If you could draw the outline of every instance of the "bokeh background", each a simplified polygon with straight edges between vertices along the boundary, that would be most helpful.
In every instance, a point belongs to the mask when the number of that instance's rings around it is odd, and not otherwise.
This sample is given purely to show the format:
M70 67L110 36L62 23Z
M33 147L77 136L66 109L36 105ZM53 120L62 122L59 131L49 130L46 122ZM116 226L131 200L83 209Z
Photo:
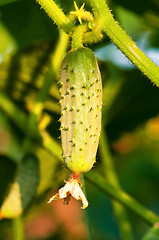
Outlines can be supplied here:
M68 206L63 205L62 200L47 205L48 198L55 193L68 177L69 173L57 156L46 149L45 145L37 140L36 126L38 125L42 132L47 133L56 142L51 147L60 152L60 138L59 123L60 111L58 90L57 83L59 76L61 60L70 47L68 38L57 27L34 0L0 0L0 199L1 211L6 198L12 190L13 194L9 203L11 215L0 220L0 239L7 240L16 239L16 224L24 230L25 240L51 240L56 239L60 240L75 239L88 240L88 228L85 213L80 207L80 203L72 199ZM150 82L113 44L106 36L100 43L89 46L95 53L98 60L102 76L104 93L103 102L103 127L102 134L106 131L109 142L109 146L117 173L122 189L142 204L159 215L159 89ZM113 0L108 2L115 18L123 28L146 54L157 64L159 64L159 0ZM86 181L87 198L89 202L88 215L94 240L121 240L116 218L113 211L111 199L96 187ZM128 211L129 219L132 227L135 240L141 239L149 229L148 225L132 212ZM41 101L42 111L36 120L34 112L38 94L44 85L44 81L49 81L50 88L48 96ZM73 1L69 0L56 1L67 14L74 9ZM12 215L20 214L14 205L15 199L19 199L22 213L21 217L23 226ZM99 150L97 157L97 162L92 171L97 171L102 175L102 158ZM21 199L18 189L13 188L15 181L19 184L26 199ZM34 155L29 160L23 161L24 153L29 149ZM19 115L19 111L25 115L26 121ZM86 0L85 9L90 10L89 5ZM78 0L76 5L81 6L83 2ZM19 108L17 113L13 106Z

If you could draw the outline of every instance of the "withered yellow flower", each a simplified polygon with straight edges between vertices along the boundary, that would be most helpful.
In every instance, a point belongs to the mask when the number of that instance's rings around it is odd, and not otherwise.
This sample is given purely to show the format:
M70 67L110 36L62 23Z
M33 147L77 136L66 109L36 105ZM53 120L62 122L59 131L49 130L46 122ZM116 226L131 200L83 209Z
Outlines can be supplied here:
M58 190L60 191L52 197L50 199L48 202L49 203L54 200L63 199L64 199L64 204L68 204L71 196L78 200L82 201L82 205L83 204L81 208L84 209L88 206L88 202L81 188L81 183L79 179L79 175L75 173L73 173L70 178L66 183L65 186Z

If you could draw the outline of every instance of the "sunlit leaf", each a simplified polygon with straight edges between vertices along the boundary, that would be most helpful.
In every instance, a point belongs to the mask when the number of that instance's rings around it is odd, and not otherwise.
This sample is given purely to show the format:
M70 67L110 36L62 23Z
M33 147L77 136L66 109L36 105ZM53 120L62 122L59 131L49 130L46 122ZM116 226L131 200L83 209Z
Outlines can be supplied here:
M19 216L27 206L35 194L38 185L39 179L39 163L37 158L33 155L29 154L24 157L18 167L15 181L14 182L11 186L5 199L1 207L0 212L3 218L13 218Z
M11 188L9 194L5 200L0 210L0 215L4 218L13 218L18 216L22 213L21 198L19 186L18 182L14 182L11 186Z

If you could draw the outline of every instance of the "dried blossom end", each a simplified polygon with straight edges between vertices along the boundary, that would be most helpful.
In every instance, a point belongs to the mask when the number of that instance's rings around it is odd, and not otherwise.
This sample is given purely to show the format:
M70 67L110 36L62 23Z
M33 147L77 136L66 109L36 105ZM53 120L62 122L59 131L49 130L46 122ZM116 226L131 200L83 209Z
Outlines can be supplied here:
M69 204L70 198L71 196L75 198L76 200L80 200L82 203L83 204L81 208L84 209L88 206L88 202L81 188L81 184L79 179L79 175L75 173L73 173L70 178L66 183L60 190L59 188L59 192L52 197L50 199L48 202L49 203L54 200L60 199L64 199L64 204Z

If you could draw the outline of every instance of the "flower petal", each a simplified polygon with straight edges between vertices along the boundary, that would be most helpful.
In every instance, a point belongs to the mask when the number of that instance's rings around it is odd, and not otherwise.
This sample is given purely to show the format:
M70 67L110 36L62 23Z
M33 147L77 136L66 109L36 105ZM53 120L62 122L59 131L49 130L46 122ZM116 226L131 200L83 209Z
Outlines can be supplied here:
M57 193L57 194L52 197L51 197L47 203L50 203L51 201L59 199L59 193Z
M81 208L84 209L88 206L88 202L80 186L80 184L79 180L75 174L75 177L71 177L66 183L64 187L61 188L57 194L50 198L51 199L47 202L49 203L54 200L60 199L64 199L64 204L68 204L71 196L78 200L82 201L82 205L83 204Z

